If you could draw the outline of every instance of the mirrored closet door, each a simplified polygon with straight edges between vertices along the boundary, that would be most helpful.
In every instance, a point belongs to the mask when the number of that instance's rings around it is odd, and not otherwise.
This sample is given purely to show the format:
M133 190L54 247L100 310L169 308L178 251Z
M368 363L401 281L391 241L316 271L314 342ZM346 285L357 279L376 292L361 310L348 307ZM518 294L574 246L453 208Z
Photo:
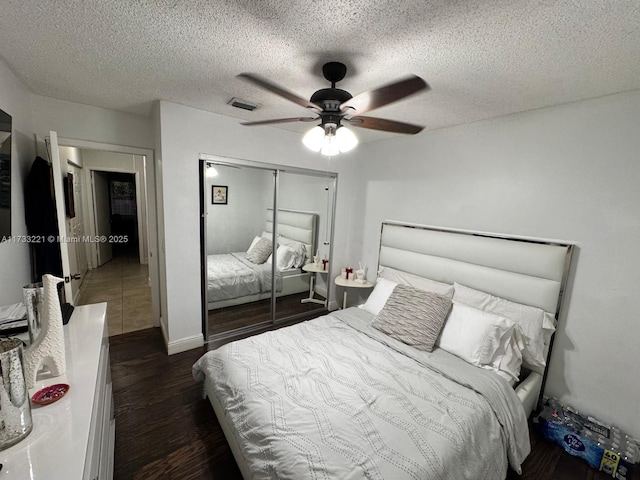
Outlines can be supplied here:
M274 324L312 317L325 311L330 287L329 263L324 271L322 261L331 258L336 174L203 155L200 162L201 188L201 247L202 267L203 329L207 340L218 340L270 328Z
M278 234L279 266L283 281L289 290L297 292L297 295L276 295L276 305L275 316L276 320L286 319L299 312L326 308L328 281L329 277L328 260L330 256L331 236L333 217L333 197L335 190L335 178L310 175L306 173L286 171L279 171L278 180ZM296 237L296 241L305 243L305 259L297 265L290 266L291 246L295 247L300 245L290 241ZM302 273L297 276L295 267L302 269ZM322 260L326 260L324 268ZM308 233L308 239L303 237Z

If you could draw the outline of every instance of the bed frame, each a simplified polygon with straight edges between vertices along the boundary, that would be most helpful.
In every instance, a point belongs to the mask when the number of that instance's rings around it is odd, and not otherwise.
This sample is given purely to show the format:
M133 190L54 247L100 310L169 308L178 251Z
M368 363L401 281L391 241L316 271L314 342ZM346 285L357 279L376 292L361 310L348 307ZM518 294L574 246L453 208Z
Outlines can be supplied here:
M313 212L278 209L277 216L277 235L304 243L307 254L305 264L310 262L317 247L317 232L318 214ZM302 272L282 277L282 288L276 292L276 298L302 292L309 291L309 272ZM271 291L236 298L211 302L207 302L207 309L211 310L248 303L271 298ZM269 208L266 211L264 231L272 234L274 229L273 222L273 209Z
M561 309L574 246L567 243L486 233L398 223L388 221L382 223L379 260L379 267L388 267L449 284L456 282L512 301L540 308L553 315L557 323ZM541 404L553 340L553 335L546 347L547 368L535 367L524 363L523 368L531 372L516 388L516 392L521 400L527 415Z
M403 224L387 221L382 224L380 243L379 267L387 267L450 284L457 282L517 302L538 307L554 314L557 321L562 305L573 249L571 244L544 240L500 235L427 226ZM522 402L527 415L535 408L541 397L547 370L524 365L532 371L516 388L516 393ZM210 382L204 382L205 392L216 414L244 479L251 478L247 465L243 460L231 426L227 421L225 413L212 389ZM547 349L547 366L549 361L553 338L552 336Z

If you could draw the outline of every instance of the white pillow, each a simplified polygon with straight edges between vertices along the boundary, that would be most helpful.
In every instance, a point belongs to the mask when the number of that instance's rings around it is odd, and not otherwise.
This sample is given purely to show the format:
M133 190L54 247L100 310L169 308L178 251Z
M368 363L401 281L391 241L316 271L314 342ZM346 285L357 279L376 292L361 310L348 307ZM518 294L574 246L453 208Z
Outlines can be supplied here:
M293 267L297 268L301 267L305 264L308 257L306 247L304 243L281 236L278 236L278 245L285 245L289 247L295 251L296 257L294 262Z
M382 267L379 271L379 276L386 279L390 280L399 284L411 286L420 290L432 292L445 296L451 299L454 294L454 286L402 271L387 267Z
M522 363L522 350L524 346L523 340L518 328L514 323L514 328L505 334L500 342L500 346L492 358L491 364L483 367L495 371L512 385L519 380Z
M256 236L255 236L250 245L248 249L247 248L247 253L255 246L260 239L262 237Z
M515 326L514 322L493 314L459 303L454 303L450 313L442 330L438 343L439 347L461 358L471 364L482 367L487 366L497 370L497 366L493 365L494 357L501 347L503 353L505 346L505 335L512 333Z
M277 262L276 267L280 270L285 270L293 268L294 263L296 256L296 252L291 248L284 245L280 245L277 249ZM270 255L268 259L267 258L267 263L271 264L273 255Z
M357 306L375 315L378 315L386 303L397 283L383 278L378 278L375 287L364 304Z
M454 302L462 303L508 318L516 323L524 341L524 347L522 351L524 361L532 366L542 367L546 366L545 351L545 339L550 337L554 330L553 322L546 318L544 310L534 307L517 303L477 290L455 283Z

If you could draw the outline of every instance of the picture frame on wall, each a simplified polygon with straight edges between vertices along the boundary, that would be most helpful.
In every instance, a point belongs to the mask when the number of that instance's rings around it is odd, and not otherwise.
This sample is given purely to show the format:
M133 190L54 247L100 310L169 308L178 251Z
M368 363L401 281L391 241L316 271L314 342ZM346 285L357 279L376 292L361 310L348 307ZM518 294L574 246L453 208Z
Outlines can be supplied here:
M216 185L212 185L212 204L226 205L228 202L228 186Z

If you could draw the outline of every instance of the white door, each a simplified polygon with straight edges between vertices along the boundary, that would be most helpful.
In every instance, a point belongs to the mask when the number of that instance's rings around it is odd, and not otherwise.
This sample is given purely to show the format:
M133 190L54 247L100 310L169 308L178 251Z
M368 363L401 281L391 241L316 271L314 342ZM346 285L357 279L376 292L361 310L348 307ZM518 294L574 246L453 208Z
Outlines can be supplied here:
M73 194L74 212L73 216L67 216L67 234L71 236L72 242L68 244L70 267L71 271L77 273L77 275L72 276L71 285L74 297L74 301L77 301L82 280L88 269L88 266L85 246L88 245L85 241L85 235L83 219L83 199L82 184L81 180L82 176L82 169L73 163L67 163L67 171L72 181L68 186L69 190L66 195ZM65 163L65 158L61 158L61 163Z
M107 175L103 172L91 170L94 213L96 238L98 236L97 249L97 266L99 267L112 259L112 246L109 240L111 233L111 222L109 182Z
M69 242L69 238L67 230L64 182L66 181L67 175L67 162L61 162L58 143L57 134L55 131L49 131L49 143L52 168L57 219L59 238L58 240L61 252L62 269L64 280L64 289L66 302L73 304L74 300L74 294L72 284L72 278L78 276L78 272L72 272L70 265L70 255L69 246L73 244ZM75 249L72 254L75 258Z

